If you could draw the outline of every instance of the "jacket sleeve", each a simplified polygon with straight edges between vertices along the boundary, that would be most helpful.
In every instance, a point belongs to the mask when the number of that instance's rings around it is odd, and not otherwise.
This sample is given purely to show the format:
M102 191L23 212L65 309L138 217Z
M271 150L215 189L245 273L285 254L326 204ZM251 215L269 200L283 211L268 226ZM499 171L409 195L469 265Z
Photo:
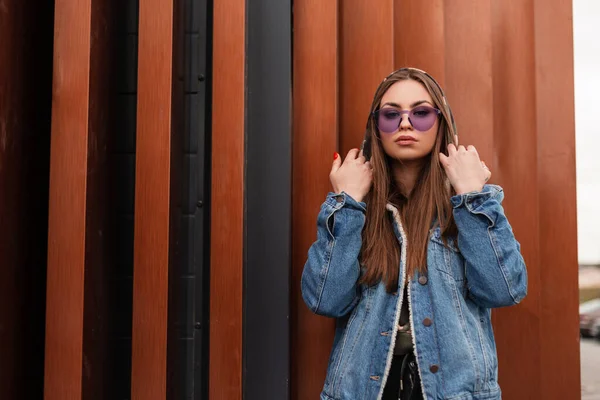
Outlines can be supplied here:
M303 299L312 312L320 315L339 318L345 315L351 311L357 303L359 297L357 281L360 275L360 269L358 258L362 242L362 231L365 221L366 204L361 202L357 202L348 195L343 192L339 194L329 193L326 200L323 204L317 219L317 240L311 245L301 279L301 288Z
M458 230L458 246L465 260L465 270L468 288L471 298L480 305L487 308L503 307L517 304L527 295L527 273L525 263L520 251L520 245L515 238L511 227L505 215L501 204L504 197L503 189L494 185L485 185L482 191L453 196L451 200L453 207L453 214Z

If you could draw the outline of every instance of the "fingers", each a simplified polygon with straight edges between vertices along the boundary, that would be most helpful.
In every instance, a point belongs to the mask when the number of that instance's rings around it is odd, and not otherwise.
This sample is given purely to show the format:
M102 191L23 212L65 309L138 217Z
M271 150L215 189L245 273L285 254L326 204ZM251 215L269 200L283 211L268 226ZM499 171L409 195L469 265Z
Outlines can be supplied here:
M371 163L367 162L362 149L352 148L347 154L346 158L342 162L342 159L338 153L334 153L334 157L331 172L332 173L336 172L342 165L344 163L355 161L361 164L368 164L368 168L372 169Z
M333 173L337 171L340 167L342 163L340 155L336 152L335 154L334 152L334 158L332 166L331 173Z
M485 178L485 182L488 182L490 179L492 175L492 174L490 170L486 168L485 171L486 173Z
M440 162L444 168L448 166L448 163L449 157L442 153L439 153L439 156Z
M453 144L449 144L448 147L448 154L451 156L457 153L457 147Z
M348 162L355 161L362 164L366 162L366 158L365 157L362 149L352 148L348 153L344 161L344 163Z
M483 161L481 161L482 167L484 168L485 174L485 182L489 181L489 178L490 180L492 174L490 170L487 166L485 162Z
M358 156L359 152L359 149L355 148L353 148L348 152L344 162L355 160Z
M467 151L472 152L478 155L479 156L477 151L475 147L476 146L470 145L467 147Z
M458 140L458 136L456 133L454 136L454 145L457 146L459 145Z

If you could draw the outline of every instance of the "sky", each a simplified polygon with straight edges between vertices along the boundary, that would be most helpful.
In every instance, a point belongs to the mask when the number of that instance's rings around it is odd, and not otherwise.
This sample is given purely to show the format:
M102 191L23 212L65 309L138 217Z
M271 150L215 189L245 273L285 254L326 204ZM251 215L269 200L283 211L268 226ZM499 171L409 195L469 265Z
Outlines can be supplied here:
M600 0L573 0L574 50L575 94L576 148L578 236L578 255L580 264L600 264L600 104Z

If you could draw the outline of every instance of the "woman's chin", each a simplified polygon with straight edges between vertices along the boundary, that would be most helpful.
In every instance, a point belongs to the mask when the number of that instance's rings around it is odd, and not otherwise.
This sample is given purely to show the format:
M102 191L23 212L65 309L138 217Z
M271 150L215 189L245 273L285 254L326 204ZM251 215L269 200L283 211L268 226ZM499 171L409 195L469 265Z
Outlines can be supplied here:
M420 150L416 149L411 149L405 148L407 149L398 149L391 154L387 154L392 158L402 163L415 162L423 159L429 154Z

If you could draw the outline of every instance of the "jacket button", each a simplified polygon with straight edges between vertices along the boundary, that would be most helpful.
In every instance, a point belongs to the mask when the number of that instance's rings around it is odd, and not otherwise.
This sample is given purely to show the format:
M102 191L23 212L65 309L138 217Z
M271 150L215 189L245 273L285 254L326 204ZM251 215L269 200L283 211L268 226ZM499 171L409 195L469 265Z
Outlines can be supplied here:
M439 368L439 366L434 364L430 366L430 371L435 374L436 373L438 372Z
M425 318L423 321L423 325L427 327L431 326L432 324L432 320L429 318Z
M423 275L418 278L418 282L422 285L426 285L428 281L428 278L425 276Z

